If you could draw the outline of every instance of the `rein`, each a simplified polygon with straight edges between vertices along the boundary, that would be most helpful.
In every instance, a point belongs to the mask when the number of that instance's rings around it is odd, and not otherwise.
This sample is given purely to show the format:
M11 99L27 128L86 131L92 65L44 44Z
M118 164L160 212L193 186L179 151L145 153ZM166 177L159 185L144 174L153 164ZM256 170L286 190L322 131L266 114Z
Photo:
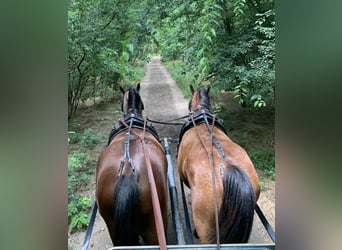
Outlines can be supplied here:
M129 132L133 132L139 139L140 137L140 142L142 143L145 159L145 160L147 167L148 178L151 190L152 202L154 214L155 223L157 234L160 249L166 250L167 249L166 244L165 232L162 218L160 205L156 187L155 181L149 156L149 148L144 145L147 144L147 140L145 140L145 136L146 126L147 121L145 118L144 122L143 133L141 136L130 127L123 119L118 120L128 128Z
M185 115L174 119L173 119L165 121L158 121L147 118L148 121L154 123L168 125L183 125L183 123L171 123L178 120L183 119L188 117L188 115Z

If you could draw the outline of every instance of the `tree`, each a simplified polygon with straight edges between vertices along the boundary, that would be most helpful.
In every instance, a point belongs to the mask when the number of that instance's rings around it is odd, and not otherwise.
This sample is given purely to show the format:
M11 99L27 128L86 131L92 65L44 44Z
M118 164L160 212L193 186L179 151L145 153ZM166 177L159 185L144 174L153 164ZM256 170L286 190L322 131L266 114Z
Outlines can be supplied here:
M236 98L242 104L252 105L259 107L271 104L274 96L275 76L275 33L274 0L212 0L184 1L179 0L171 1L153 0L131 1L119 0L115 1L105 0L74 0L69 2L68 17L68 49L69 53L68 64L68 87L69 119L76 110L79 101L98 95L102 96L112 92L123 78L132 74L132 67L137 59L148 60L150 53L161 53L163 60L182 60L184 64L183 72L199 84L206 85L210 84L215 91L225 90L236 91Z
M219 0L202 0L193 2L176 1L175 5L168 6L170 15L163 18L160 23L162 24L158 30L160 50L164 58L173 60L177 58L184 61L184 72L194 76L194 80L202 84L211 84L215 90L231 90L236 91L236 97L241 104L253 105L257 107L265 106L267 103L272 104L274 98L275 74L275 35L274 4L273 0L248 0L231 0L227 1Z
M134 50L138 47L137 44L143 39L143 35L138 36L139 30L142 26L137 22L137 17L138 13L134 4L130 5L129 1L90 0L75 0L69 2L68 15L68 50L69 54L68 63L68 114L69 120L77 108L80 100L86 99L99 93L105 93L108 88L109 92L113 90L124 75L130 74L130 63L134 61L134 57L138 57L142 50Z

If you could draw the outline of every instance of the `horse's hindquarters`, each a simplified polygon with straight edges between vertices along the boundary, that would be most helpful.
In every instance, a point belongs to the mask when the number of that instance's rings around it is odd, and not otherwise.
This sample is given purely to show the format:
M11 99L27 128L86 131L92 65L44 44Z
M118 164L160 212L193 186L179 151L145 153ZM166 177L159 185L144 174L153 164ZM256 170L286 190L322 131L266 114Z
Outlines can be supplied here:
M141 141L135 134L130 141L130 156L132 160L131 164L134 165L135 171L130 167L128 162L126 161L120 177L118 177L119 167L122 162L124 151L124 141L120 133L104 151L99 158L96 177L96 196L100 213L106 223L114 245L135 245L139 244L139 239L138 234L142 237L145 244L158 244L158 239L156 231L152 201L151 190L148 178L147 169L147 163L144 153L146 149L148 154L154 176L157 193L158 195L164 228L167 228L167 161L161 145L154 137L148 134L145 135L146 140ZM142 131L138 130L139 134Z
M178 168L181 179L190 187L191 191L192 207L193 219L196 231L202 243L216 243L215 216L215 200L214 195L217 195L217 203L219 216L220 238L222 243L242 243L247 241L253 221L254 206L260 190L256 171L253 164L244 149L232 141L228 136L218 129L214 129L215 135L221 148L220 150L216 144L212 143L211 137L206 127L201 124L185 133L179 146L178 159ZM215 179L211 178L214 169ZM215 181L216 190L212 189ZM227 170L234 168L232 172ZM239 221L245 221L241 224ZM221 167L223 163L224 168Z

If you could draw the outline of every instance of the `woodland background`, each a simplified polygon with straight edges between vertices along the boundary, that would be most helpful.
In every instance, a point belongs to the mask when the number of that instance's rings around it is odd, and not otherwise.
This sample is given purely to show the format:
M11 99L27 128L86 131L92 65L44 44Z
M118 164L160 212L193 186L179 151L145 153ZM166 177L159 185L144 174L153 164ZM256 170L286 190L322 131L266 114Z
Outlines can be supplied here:
M134 68L139 64L145 64L153 55L160 54L165 63L171 62L173 76L185 94L189 96L188 89L189 82L196 85L210 85L214 92L227 91L234 91L237 102L244 106L263 107L269 105L274 106L275 84L275 13L273 0L213 0L185 1L177 0L173 1L151 0L130 1L124 0L119 1L101 0L74 0L69 2L68 15L68 119L72 117L81 101L98 97L104 99L112 97L114 92L118 90L118 84L124 84L123 79L129 79L130 82L139 81L141 76Z

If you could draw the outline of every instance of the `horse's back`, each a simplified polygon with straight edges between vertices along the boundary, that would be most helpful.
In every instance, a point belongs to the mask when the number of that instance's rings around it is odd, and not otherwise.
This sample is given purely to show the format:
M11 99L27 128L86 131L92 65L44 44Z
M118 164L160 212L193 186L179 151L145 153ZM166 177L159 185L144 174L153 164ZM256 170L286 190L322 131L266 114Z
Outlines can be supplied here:
M197 133L195 129L198 129L206 148L210 151L212 146L211 145L212 141L205 125L201 124L195 128L188 131L184 134L181 143L179 147L178 160L179 171L181 178L187 182L192 181L187 178L194 174L194 170L187 166L198 165L208 166L209 162L206 150L202 145ZM226 159L232 162L246 172L247 175L250 179L257 196L259 196L259 180L254 166L247 153L243 148L228 137L225 133L215 127L213 132L221 145L225 155ZM221 164L221 155L214 144L213 149L214 156L213 158L215 167ZM207 166L207 171L210 170Z

